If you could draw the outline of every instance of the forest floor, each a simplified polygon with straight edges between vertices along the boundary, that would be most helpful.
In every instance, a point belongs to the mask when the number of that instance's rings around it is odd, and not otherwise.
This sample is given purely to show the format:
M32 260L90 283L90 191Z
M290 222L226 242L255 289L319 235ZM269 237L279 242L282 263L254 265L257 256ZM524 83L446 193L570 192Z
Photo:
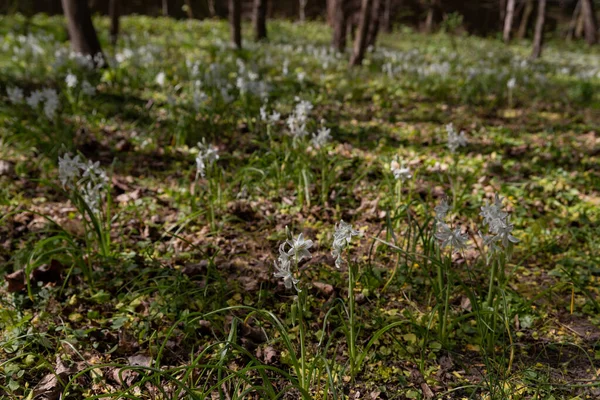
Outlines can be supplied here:
M153 399L323 398L381 399L595 399L600 397L600 136L600 48L549 42L541 61L528 61L529 43L506 46L496 40L440 34L425 36L405 30L384 36L361 68L348 68L347 55L337 55L328 48L330 29L319 23L294 24L276 21L269 25L269 43L245 42L243 51L229 49L227 24L216 21L178 21L140 17L123 17L121 38L115 49L108 44L107 19L94 20L110 65L99 72L85 68L86 60L69 55L63 19L38 16L28 23L20 17L0 17L0 32L5 42L0 62L0 270L5 282L0 288L0 397L9 399L144 398ZM519 243L497 241L494 254L477 234L488 229L479 213L497 194L502 197L502 219ZM310 256L290 265L296 284L289 287L274 274L287 256L298 259L298 234L313 242ZM333 235L341 219L362 233L344 243L339 269L332 254ZM448 147L449 131L464 131L467 143L453 152ZM444 224L461 232L448 248L439 241ZM278 246L293 235L295 250L282 257ZM447 197L450 208L443 222L436 206ZM80 156L70 172L64 157L68 154ZM22 89L23 99L9 90ZM312 140L319 130L323 141Z

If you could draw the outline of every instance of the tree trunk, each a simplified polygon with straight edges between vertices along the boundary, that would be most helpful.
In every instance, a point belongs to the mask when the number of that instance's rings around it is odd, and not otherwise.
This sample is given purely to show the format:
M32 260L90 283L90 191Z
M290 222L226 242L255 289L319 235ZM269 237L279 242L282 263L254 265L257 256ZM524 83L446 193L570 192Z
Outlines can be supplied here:
M390 0L384 0L383 22L383 28L387 33L391 33L392 31L392 24L391 20L392 10L391 11L392 5L392 1Z
M241 0L229 0L229 17L230 27L231 41L237 49L242 49L241 23Z
M545 18L546 8L546 0L538 0L538 11L535 29L533 48L531 58L536 59L541 56L543 43L544 29Z
M336 0L327 0L327 22L329 26L333 28L334 27L335 15L336 4Z
M193 19L194 17L192 7L191 0L185 0L185 6L187 15L189 19Z
M90 10L88 6L87 0L62 0L62 4L67 23L68 30L71 43L71 47L74 52L92 56L93 57L98 54L102 54L102 50L94 27L92 22Z
M208 5L209 15L212 19L213 18L216 16L215 1L216 0L208 0Z
M429 7L428 7L426 19L425 24L425 33L429 33L433 32L434 19L435 15L435 11L438 5L438 0L429 0Z
M299 0L299 18L300 22L305 22L306 20L306 8L308 1L309 0Z
M111 43L114 47L116 44L118 39L119 27L119 0L110 0L109 3L110 30L110 37Z
M517 38L521 39L525 38L529 24L529 20L533 11L534 7L533 0L527 0L522 16L517 34Z
M505 20L504 19L503 39L506 44L510 41L510 36L512 28L515 8L515 0L508 0L507 4Z
M339 52L343 53L346 48L347 23L347 19L346 10L344 6L344 0L333 0L335 4L334 7L334 15L333 26L334 30L333 34L332 47L336 49Z
M267 0L254 0L254 11L253 16L254 20L255 38L256 41L266 40L267 38L266 16L267 10Z
M370 23L368 28L367 41L367 47L371 46L375 46L377 37L379 32L381 13L382 15L382 8L383 4L382 0L373 0L372 5L371 18Z
M586 42L590 45L597 43L598 39L598 26L592 0L580 0L581 4L581 13L583 18L584 24L584 33Z
M362 0L362 4L360 14L358 29L355 40L354 45L353 54L350 61L350 65L354 66L361 65L363 60L367 45L367 37L368 29L372 7L373 0Z
M170 16L169 15L169 13L168 0L162 0L162 13L164 17Z
M566 39L569 41L572 40L576 33L577 26L580 18L581 8L581 0L579 0L576 5L575 9L574 9L571 21L570 21Z

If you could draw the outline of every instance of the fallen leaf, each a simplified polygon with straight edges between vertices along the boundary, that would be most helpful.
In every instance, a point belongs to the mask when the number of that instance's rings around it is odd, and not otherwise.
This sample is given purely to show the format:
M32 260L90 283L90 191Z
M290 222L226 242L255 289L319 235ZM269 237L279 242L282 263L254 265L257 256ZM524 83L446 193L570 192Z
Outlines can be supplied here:
M7 289L9 293L14 293L23 290L25 287L25 275L23 270L19 270L7 275L3 276L8 283L8 287Z

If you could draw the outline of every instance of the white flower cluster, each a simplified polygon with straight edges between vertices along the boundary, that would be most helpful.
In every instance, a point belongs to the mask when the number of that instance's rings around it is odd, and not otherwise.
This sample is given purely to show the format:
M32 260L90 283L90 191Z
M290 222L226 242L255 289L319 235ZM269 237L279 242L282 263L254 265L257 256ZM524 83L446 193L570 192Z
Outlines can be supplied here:
M6 89L9 100L12 104L20 104L23 102L24 98L24 93L22 89L17 87L7 87L7 89Z
M51 120L55 118L57 110L60 104L58 94L54 89L46 88L45 89L32 91L25 100L26 104L30 106L32 109L37 110L40 104L43 104L43 111L47 118ZM22 89L18 88L8 88L7 91L10 101L14 104L19 104L23 102L24 96Z
M311 110L313 109L313 105L307 101L301 101L297 98L298 103L297 103L293 112L288 117L286 122L289 130L289 134L295 138L301 138L309 134L306 128L307 121Z
M210 165L219 159L217 148L213 146L207 145L204 140L202 142L198 142L199 151L196 157L196 164L197 168L196 179L200 176L205 177L206 169L207 165Z
M313 241L304 239L303 235L301 232L296 238L288 239L279 246L279 255L278 260L274 263L276 271L274 274L275 277L283 279L284 284L287 289L295 288L297 292L301 291L297 286L299 279L295 278L292 271L292 264L298 266L301 261L306 258L311 258L312 256L309 250L313 245Z
M312 145L316 148L320 148L322 147L330 141L331 137L331 131L330 129L323 126L313 135L313 136L311 140ZM322 121L322 124L324 125L324 121Z
M403 183L404 182L412 178L412 174L409 168L404 166L404 161L400 162L397 155L390 164L390 168L396 180L400 179Z
M480 215L483 217L483 224L488 226L489 235L485 235L480 232L479 233L483 240L485 245L489 248L492 253L501 250L497 243L501 243L504 248L508 247L510 243L516 244L520 241L512 235L513 225L509 221L509 216L507 212L502 211L502 204L503 198L496 194L493 204L486 204L482 206Z
M87 96L91 96L95 95L96 91L95 87L90 84L86 79L81 82L81 92ZM70 72L65 76L65 82L68 88L72 89L76 88L79 81L76 75L75 75Z
M447 146L453 154L460 146L465 147L468 142L464 131L460 131L460 133L457 133L452 123L446 124L446 129L448 136Z
M261 121L266 122L271 125L273 125L277 123L281 118L281 114L278 112L274 111L273 110L271 114L268 114L267 107L266 105L262 105L260 109L260 117Z
M333 248L332 255L336 258L335 265L338 269L343 264L342 253L345 247L350 244L352 236L362 236L361 232L352 228L351 224L344 222L342 219L339 224L336 224L334 233Z
M90 209L94 214L98 214L100 210L100 205L104 195L104 190L108 182L108 178L105 172L100 166L99 162L86 161L82 160L79 155L72 157L67 152L63 157L59 157L59 178L64 189L80 191L78 192Z
M468 240L468 235L462 232L461 228L459 227L452 229L445 221L446 216L450 208L445 198L443 198L439 205L434 208L436 214L435 218L436 222L437 231L435 235L436 239L441 240L441 248L450 247L452 252L455 253L467 248L466 244Z
M79 67L91 70L95 68L102 68L106 63L106 62L102 53L98 53L93 56L86 54L79 53L68 50L64 48L61 48L55 51L55 59L54 68L58 69L62 67L69 61L73 61Z

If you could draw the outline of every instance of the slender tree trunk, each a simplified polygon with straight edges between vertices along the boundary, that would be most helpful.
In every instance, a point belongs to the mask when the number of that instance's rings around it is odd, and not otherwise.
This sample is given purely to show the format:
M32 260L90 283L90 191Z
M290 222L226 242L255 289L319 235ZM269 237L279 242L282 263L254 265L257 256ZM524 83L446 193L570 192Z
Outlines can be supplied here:
M267 38L266 16L267 12L267 0L254 0L254 10L253 17L254 21L255 37L256 41L266 40Z
M185 0L185 6L187 15L189 19L193 19L194 17L193 13L192 4L191 0Z
M111 43L114 47L116 44L118 39L119 29L119 0L110 0L109 3L110 30L110 37Z
M540 57L542 53L543 40L544 32L544 28L546 9L546 0L538 0L538 11L535 29L533 48L531 58L536 59Z
M350 61L350 65L354 66L361 65L363 60L367 45L367 36L373 0L362 0L362 3L359 20L358 27L354 44L353 54Z
M583 14L580 12L577 18L577 21L575 31L575 38L579 39L583 37L584 33L585 26L584 21Z
M241 0L229 0L229 16L230 28L231 40L232 44L234 44L236 48L241 49L242 47L241 22Z
M504 22L503 37L504 42L507 43L510 41L510 36L512 28L514 16L515 8L515 0L508 0L507 5L506 14Z
M209 15L212 19L213 18L216 16L215 1L216 0L208 0L208 5Z
M72 49L74 52L92 56L103 53L91 18L91 15L87 0L62 0L62 5L67 21L67 25Z
M392 31L392 24L391 19L392 9L392 1L390 0L384 0L383 24L383 28L387 33L391 33Z
M162 0L162 13L164 17L170 16L169 15L169 13L168 0Z
M425 24L425 33L429 33L433 32L434 19L435 15L435 11L438 5L438 0L429 0L429 7L428 7L426 19Z
M368 28L367 41L367 47L371 46L375 46L377 37L379 32L381 15L383 10L382 9L383 4L382 0L373 0L372 5L371 18L370 23Z
M305 22L306 20L306 8L308 1L309 0L299 0L299 18L300 22Z
M569 41L573 39L573 38L576 33L577 26L580 18L581 8L581 0L579 0L577 3L573 13L571 21L570 21L566 39Z
M336 0L327 0L327 22L329 26L333 28L334 26L335 16Z
M333 0L335 5L334 7L333 34L332 47L343 54L346 48L347 26L347 22L346 7L344 7L344 0Z
M584 33L586 42L590 45L596 44L598 41L598 26L594 9L593 2L590 0L580 0L581 4L581 13L583 18L584 24Z
M534 8L533 0L527 0L525 6L520 23L517 34L517 38L522 39L526 36L530 18Z

